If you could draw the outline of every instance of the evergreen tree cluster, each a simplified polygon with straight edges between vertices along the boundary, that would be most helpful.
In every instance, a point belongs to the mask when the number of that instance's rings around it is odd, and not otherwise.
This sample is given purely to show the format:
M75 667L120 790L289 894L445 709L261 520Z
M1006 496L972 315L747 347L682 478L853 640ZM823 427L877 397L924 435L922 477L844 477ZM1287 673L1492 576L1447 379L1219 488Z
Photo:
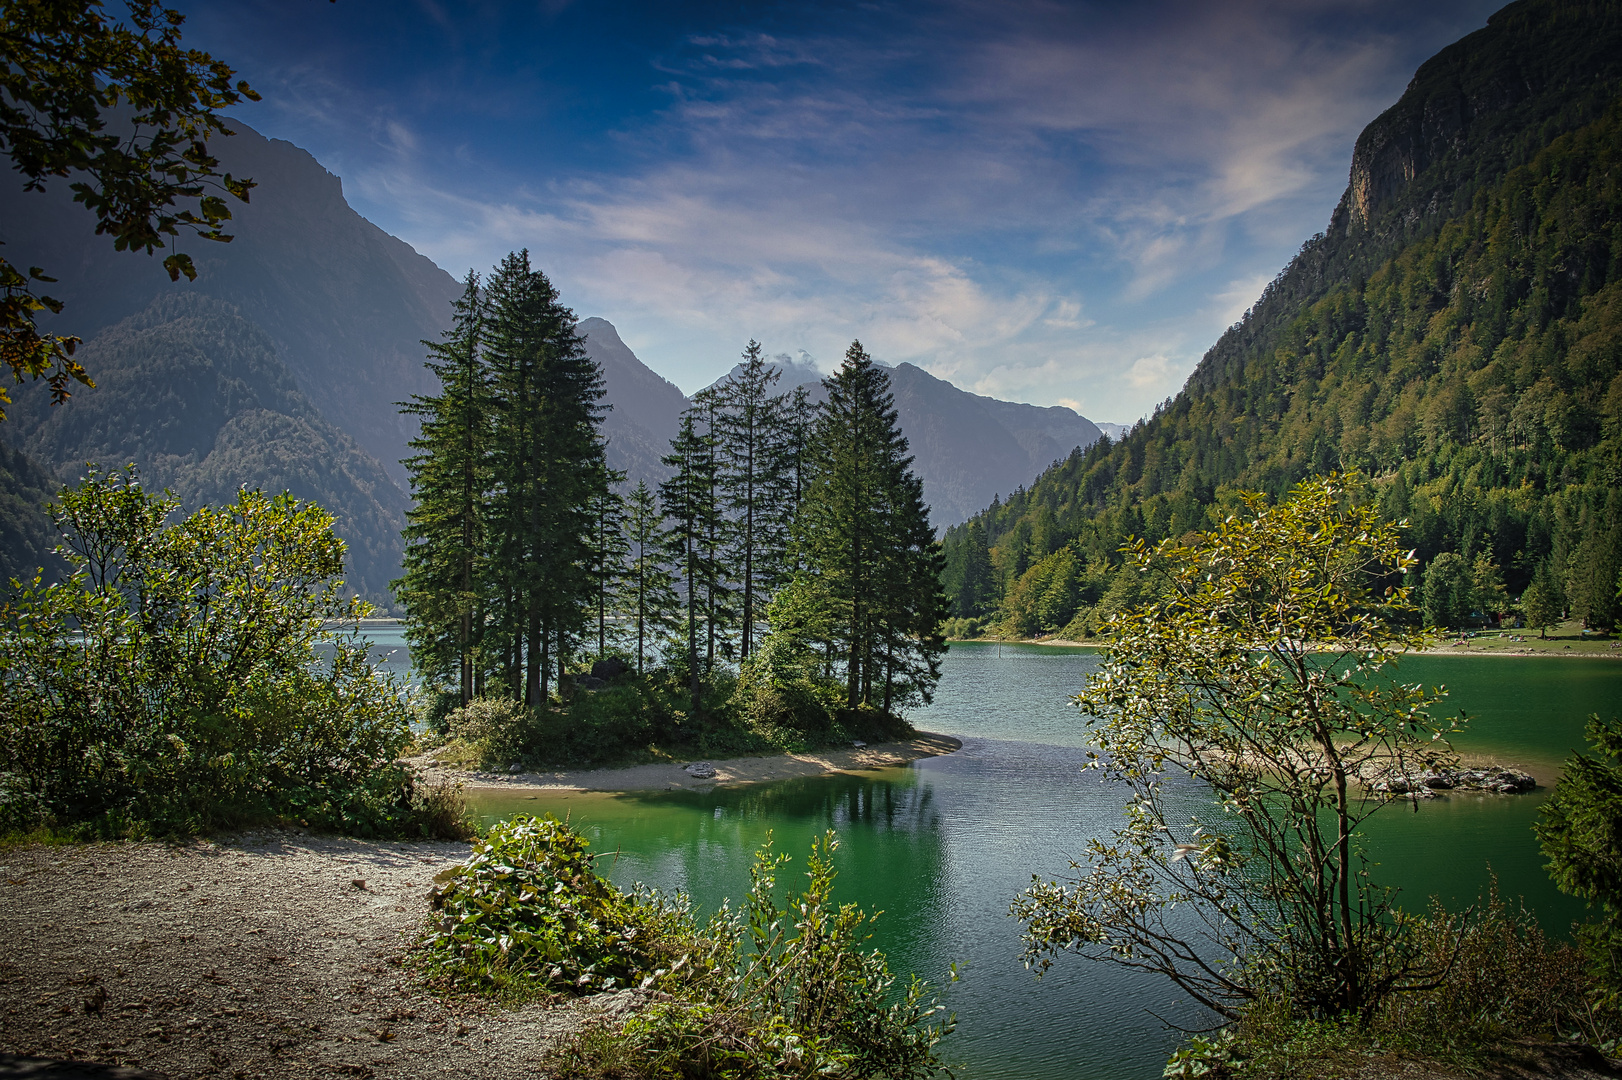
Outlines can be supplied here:
M403 409L421 418L421 430L408 463L417 504L408 516L404 576L395 587L408 612L407 633L414 663L431 683L453 686L462 704L485 694L514 697L531 706L547 701L553 676L563 677L571 653L579 649L596 589L593 570L598 528L592 512L607 501L610 481L600 436L602 379L574 331L575 318L544 274L531 266L527 251L509 254L483 282L470 272L443 342L428 342L428 365L442 383L439 395L414 397Z
M1357 470L1373 478L1385 514L1408 523L1409 542L1418 550L1424 615L1436 625L1467 626L1518 607L1533 628L1571 617L1605 631L1622 622L1622 105L1606 83L1608 107L1566 132L1554 134L1497 174L1487 149L1444 162L1446 177L1427 174L1415 195L1431 202L1399 201L1377 220L1314 239L1251 313L1213 348L1183 391L1116 442L1101 440L946 535L946 584L956 617L1017 634L1091 632L1136 586L1121 574L1119 549L1133 535L1153 542L1211 528L1230 513L1242 488L1279 496L1312 474ZM1459 180L1452 208L1424 216L1448 176ZM1517 147L1556 128L1555 119L1514 134Z
M509 698L536 715L570 684L594 688L586 664L618 657L638 677L680 689L687 717L729 710L742 724L805 730L843 710L891 724L904 706L927 699L939 672L945 604L940 557L884 371L854 342L840 371L826 380L828 403L814 407L804 390L774 392L780 374L752 340L732 376L694 398L664 459L672 475L655 490L643 480L630 489L604 462L602 382L553 286L517 252L482 280L470 273L445 339L425 344L442 391L402 406L422 422L409 464L416 501L406 531L405 575L397 584L415 666L452 708L483 698Z

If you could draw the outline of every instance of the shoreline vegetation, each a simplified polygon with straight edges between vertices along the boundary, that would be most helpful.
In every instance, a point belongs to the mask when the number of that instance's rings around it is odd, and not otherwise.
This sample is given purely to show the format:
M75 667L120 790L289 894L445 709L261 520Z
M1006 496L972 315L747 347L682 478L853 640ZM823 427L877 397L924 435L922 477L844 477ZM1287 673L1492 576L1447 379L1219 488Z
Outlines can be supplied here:
M1551 629L1546 640L1527 630L1479 631L1462 638L1449 635L1439 636L1425 648L1411 651L1415 655L1481 656L1554 656L1622 659L1622 637L1585 632L1573 623ZM1056 635L1020 638L987 636L948 638L949 644L968 643L1047 646L1104 650L1107 646L1103 640L1075 640Z

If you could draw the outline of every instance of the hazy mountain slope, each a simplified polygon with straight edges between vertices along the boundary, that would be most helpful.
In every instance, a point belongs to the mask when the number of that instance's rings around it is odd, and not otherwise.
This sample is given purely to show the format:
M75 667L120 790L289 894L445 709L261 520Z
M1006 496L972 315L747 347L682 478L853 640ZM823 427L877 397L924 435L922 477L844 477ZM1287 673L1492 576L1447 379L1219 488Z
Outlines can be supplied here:
M1062 406L1045 408L993 399L969 393L906 362L891 369L891 381L901 428L915 457L914 470L922 479L933 522L938 528L958 524L999 494L1006 495L1029 484L1047 467L1097 440L1101 433L1089 420Z
M922 479L932 521L938 529L961 523L993 499L1030 484L1045 469L1101 437L1099 427L1070 409L1062 406L1042 407L974 395L907 362L888 369L900 425L914 459L913 471ZM808 375L808 366L773 358L786 377ZM826 397L820 381L804 381L811 401L820 402Z
M26 581L38 570L43 569L47 580L57 580L63 567L53 552L59 538L42 506L55 495L60 483L41 462L0 442L0 597L8 593L11 579Z
M612 406L601 427L608 440L607 459L609 467L626 472L631 485L644 478L652 485L669 476L669 470L659 462L661 457L669 452L669 442L677 433L680 414L689 402L680 389L651 370L626 346L611 323L593 316L577 324L577 332L585 338L587 352L602 370L606 393L605 402Z
M969 566L974 533L984 538L995 571L989 593L958 609L997 604L1069 547L1076 565L1109 559L1128 534L1155 539L1211 524L1229 490L1245 486L1275 493L1314 473L1355 467L1375 476L1388 512L1412 520L1411 538L1427 562L1443 550L1494 558L1514 593L1542 571L1564 589L1573 611L1599 626L1616 621L1616 576L1622 561L1622 7L1530 0L1510 7L1423 66L1399 102L1366 128L1355 149L1348 188L1326 234L1310 240L1253 309L1208 352L1180 395L1118 442L1075 455L1015 498L991 508L948 537L949 562Z
M164 295L141 312L102 331L81 349L85 364L96 373L97 390L81 389L66 406L50 407L42 395L24 395L2 431L7 440L65 474L75 474L87 460L109 467L138 463L148 484L171 487L189 507L231 501L240 486L256 487L318 502L337 517L337 531L350 545L348 582L360 593L381 599L399 566L406 499L376 459L321 414L299 388L268 334L223 302L199 295Z
M50 291L68 307L46 326L88 338L169 294L211 296L235 305L246 319L263 327L299 388L327 419L347 432L403 486L406 476L399 462L414 430L393 403L434 388L419 339L436 338L449 323L450 301L461 292L453 278L405 244L358 216L343 199L341 182L304 151L284 141L267 139L239 120L232 123L237 135L210 143L226 169L257 181L249 205L232 204L234 242L223 244L181 238L181 246L197 262L198 281L170 284L156 257L114 252L107 236L94 236L94 217L71 201L64 181L45 193L23 193L15 178L0 184L0 233L10 259L22 265L39 264L60 281Z

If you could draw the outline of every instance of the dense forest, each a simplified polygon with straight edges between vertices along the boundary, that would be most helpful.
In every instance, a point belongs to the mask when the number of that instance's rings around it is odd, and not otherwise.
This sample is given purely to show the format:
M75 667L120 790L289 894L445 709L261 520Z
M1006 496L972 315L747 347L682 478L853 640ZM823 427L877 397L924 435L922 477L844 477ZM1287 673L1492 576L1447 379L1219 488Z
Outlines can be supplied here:
M1612 629L1622 616L1616 592L1622 564L1622 284L1622 15L1612 6L1524 2L1422 66L1402 100L1367 129L1358 143L1350 187L1325 234L1312 238L1251 311L1209 351L1183 390L1116 442L1099 441L946 535L947 584L960 634L994 624L1005 634L1093 633L1108 614L1136 600L1142 582L1121 573L1119 549L1129 537L1175 538L1221 520L1245 488L1277 496L1310 475L1355 470L1369 477L1388 516L1408 521L1407 537L1419 554L1427 620L1459 626L1511 610L1516 596L1532 607L1532 625L1568 614L1592 627Z

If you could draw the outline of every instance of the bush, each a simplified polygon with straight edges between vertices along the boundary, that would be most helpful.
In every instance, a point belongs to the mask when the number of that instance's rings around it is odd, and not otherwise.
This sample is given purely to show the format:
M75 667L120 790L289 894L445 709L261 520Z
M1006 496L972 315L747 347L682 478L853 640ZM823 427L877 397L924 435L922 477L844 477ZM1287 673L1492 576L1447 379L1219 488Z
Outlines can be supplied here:
M967 640L981 637L986 631L986 618L975 616L973 617L952 617L945 620L941 630L942 635L949 640Z
M438 875L429 902L438 915L422 942L421 962L429 974L460 988L500 996L523 998L546 992L587 993L629 986L651 987L679 969L706 966L717 946L701 937L684 907L647 891L627 895L595 873L587 841L556 818L518 817L494 826L484 840L475 843L469 860Z
M776 750L797 752L828 742L835 736L834 706L840 694L801 671L774 673L766 664L748 663L740 676L734 697L734 710L739 722Z
M1411 945L1421 952L1423 965L1442 973L1431 986L1391 996L1365 1023L1354 1017L1312 1018L1292 1004L1286 987L1263 993L1245 1009L1238 1022L1214 1038L1194 1038L1171 1059L1165 1075L1259 1078L1361 1076L1363 1061L1375 1057L1430 1061L1475 1072L1516 1053L1517 1043L1576 1038L1613 1050L1622 1018L1599 1005L1579 949L1547 939L1530 910L1503 902L1495 885L1482 903L1464 914L1450 914L1435 900L1426 916L1410 919Z
M345 595L340 575L346 550L324 509L244 490L231 507L205 507L176 522L178 499L144 493L135 469L109 474L92 468L86 481L62 492L52 509L73 575L59 586L14 583L17 592L0 613L0 827L23 831L42 826L99 835L179 833L284 820L366 834L420 834L424 827L406 772L394 761L410 738L403 689L372 666L365 641L329 627L367 615L367 606Z
M927 1077L943 1070L933 1050L954 1022L930 1023L940 1007L922 1002L926 987L914 978L899 994L882 953L860 950L870 918L853 905L832 904L834 836L830 833L812 847L806 891L778 901L775 876L788 860L763 848L756 856L745 910L736 915L724 909L700 925L683 905L646 891L622 893L593 873L584 841L554 819L523 818L498 826L465 865L448 872L435 895L445 915L424 941L429 967L475 987L511 995L515 986L578 993L631 985L650 993L650 1004L622 1023L595 1025L562 1044L549 1063L559 1077L733 1077Z
M516 701L503 698L477 698L464 707L451 710L445 716L445 731L466 754L465 763L481 768L504 768L529 756L533 750L539 728L529 711Z

